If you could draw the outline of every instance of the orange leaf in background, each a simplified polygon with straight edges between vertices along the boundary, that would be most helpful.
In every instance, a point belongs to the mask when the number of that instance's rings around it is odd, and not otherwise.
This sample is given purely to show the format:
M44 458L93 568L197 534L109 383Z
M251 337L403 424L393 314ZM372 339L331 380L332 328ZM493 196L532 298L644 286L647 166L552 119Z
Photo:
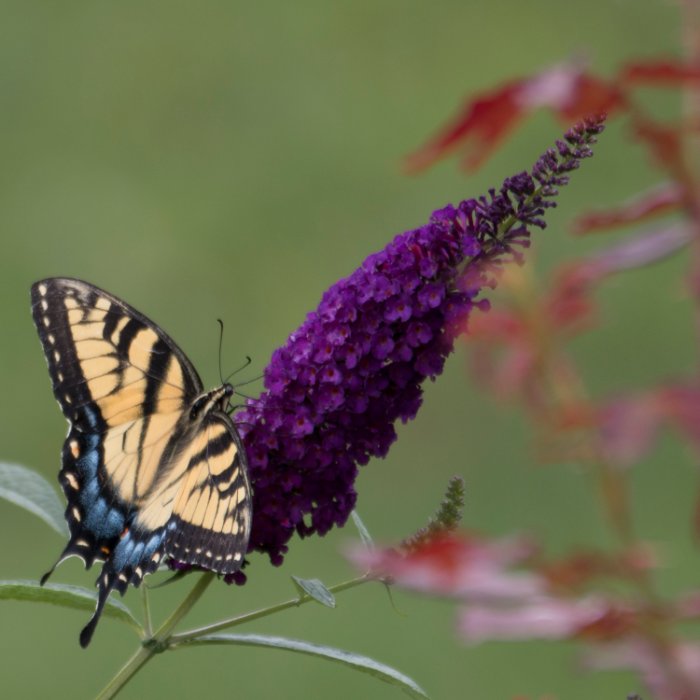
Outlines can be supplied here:
M601 616L581 626L577 633L577 637L592 641L607 641L624 638L637 630L638 624L636 611L611 605Z
M642 573L658 566L657 559L648 547L639 547L620 552L611 553L589 550L577 552L558 560L541 564L538 570L544 575L553 591L564 594L573 592L590 584L593 579L600 577L635 579Z
M524 114L523 109L517 103L516 97L520 82L509 83L497 91L482 94L467 101L458 116L435 137L425 145L406 158L405 167L408 172L414 173L426 168L461 145L468 151L464 161L464 168L471 171L477 168L516 125Z
M686 64L671 59L654 61L631 63L625 66L620 74L620 80L627 83L639 83L667 87L674 87L682 83L700 81L700 67Z
M635 223L679 209L683 202L683 188L672 182L666 182L645 191L624 202L619 206L605 211L593 212L578 217L574 222L572 228L573 232L580 235L605 229L615 228Z
M683 156L683 140L681 131L676 125L668 127L655 122L638 118L633 125L635 135L649 147L652 153L660 165L667 169L678 183L687 188L693 182L687 170Z
M557 110L556 105L550 105L555 111L557 117L564 122L571 122L588 115L605 113L609 115L612 113L626 108L626 100L618 86L611 82L607 82L597 77L587 73L582 73L578 76L570 100L561 104Z
M539 107L549 107L561 119L568 123L576 119L594 114L609 113L625 107L624 95L615 85L583 72L578 62L571 62L555 66L531 77L509 82L497 89L477 94L469 98L457 116L433 138L405 159L405 169L412 174L426 168L455 150L462 149L464 153L462 164L465 170L472 171L479 167L526 116Z

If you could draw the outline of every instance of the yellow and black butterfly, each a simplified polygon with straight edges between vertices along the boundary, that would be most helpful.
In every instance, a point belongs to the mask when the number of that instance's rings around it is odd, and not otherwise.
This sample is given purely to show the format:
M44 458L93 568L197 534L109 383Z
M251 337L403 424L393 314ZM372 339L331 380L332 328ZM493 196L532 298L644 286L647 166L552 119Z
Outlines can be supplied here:
M68 501L66 513L71 538L55 566L42 578L42 585L61 561L76 554L89 569L96 560L105 561L97 583L98 595L95 613L80 634L80 646L87 647L112 588L123 594L130 583L138 587L145 575L154 571L165 555L224 574L240 569L247 549L251 520L251 496L245 454L238 434L226 410L234 388L228 383L204 393L200 378L184 353L161 328L118 298L84 281L55 277L34 283L31 290L33 316L46 356L55 396L70 426L63 448L59 479Z

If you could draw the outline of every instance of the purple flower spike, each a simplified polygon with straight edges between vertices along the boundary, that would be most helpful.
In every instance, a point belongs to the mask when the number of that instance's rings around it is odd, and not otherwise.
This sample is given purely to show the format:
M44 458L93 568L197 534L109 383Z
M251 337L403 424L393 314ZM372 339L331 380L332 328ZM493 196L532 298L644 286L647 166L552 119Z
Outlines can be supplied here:
M268 553L273 564L281 564L291 535L323 534L345 523L357 500L354 483L359 467L374 457L384 457L396 437L394 423L414 419L422 400L422 383L439 375L473 307L488 308L486 301L476 299L482 288L495 286L494 270L507 261L522 262L522 249L528 246L531 227L544 228L543 214L555 203L550 201L582 159L591 155L590 146L603 129L602 117L579 124L538 160L531 174L524 172L507 179L499 190L434 212L428 224L395 237L385 249L368 257L356 272L334 284L324 295L318 307L288 339L284 346L274 352L265 373L265 389L259 399L251 400L237 418L247 452L254 493L254 518L249 549Z

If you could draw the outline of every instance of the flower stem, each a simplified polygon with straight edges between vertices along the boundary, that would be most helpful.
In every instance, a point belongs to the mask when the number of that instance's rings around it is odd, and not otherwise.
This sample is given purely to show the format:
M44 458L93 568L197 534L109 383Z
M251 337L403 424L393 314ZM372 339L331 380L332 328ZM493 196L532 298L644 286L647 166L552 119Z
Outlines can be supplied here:
M188 613L207 588L214 578L215 574L208 572L201 576L194 587L187 596L152 636L143 641L142 645L100 693L95 700L107 700L116 696L138 671L156 654L167 649L170 634L179 621Z
M303 595L278 604L224 620L174 635L169 638L169 646L173 647L203 636L274 614L293 607L298 607L314 599L308 595ZM337 593L357 586L372 580L366 573L365 575L337 584L327 589L332 593Z

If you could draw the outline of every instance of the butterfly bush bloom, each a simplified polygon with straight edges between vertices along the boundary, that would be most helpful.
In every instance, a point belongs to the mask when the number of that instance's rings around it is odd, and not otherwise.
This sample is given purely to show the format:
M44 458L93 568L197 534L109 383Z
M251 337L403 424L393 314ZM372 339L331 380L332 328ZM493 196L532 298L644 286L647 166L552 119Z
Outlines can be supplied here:
M359 467L374 457L384 457L396 438L395 423L413 420L422 402L423 381L437 378L473 308L488 309L488 302L479 297L482 288L495 285L494 271L507 260L521 261L522 249L528 246L530 227L545 228L542 216L561 185L568 183L568 173L578 167L603 127L602 118L583 121L537 161L531 173L524 172L507 179L498 191L435 211L426 225L397 236L383 250L369 256L356 271L327 290L318 307L273 355L264 373L264 392L237 415L247 454L254 491L254 516L249 549L268 553L273 564L280 565L291 535L325 534L334 526L343 525L357 502L354 483Z

